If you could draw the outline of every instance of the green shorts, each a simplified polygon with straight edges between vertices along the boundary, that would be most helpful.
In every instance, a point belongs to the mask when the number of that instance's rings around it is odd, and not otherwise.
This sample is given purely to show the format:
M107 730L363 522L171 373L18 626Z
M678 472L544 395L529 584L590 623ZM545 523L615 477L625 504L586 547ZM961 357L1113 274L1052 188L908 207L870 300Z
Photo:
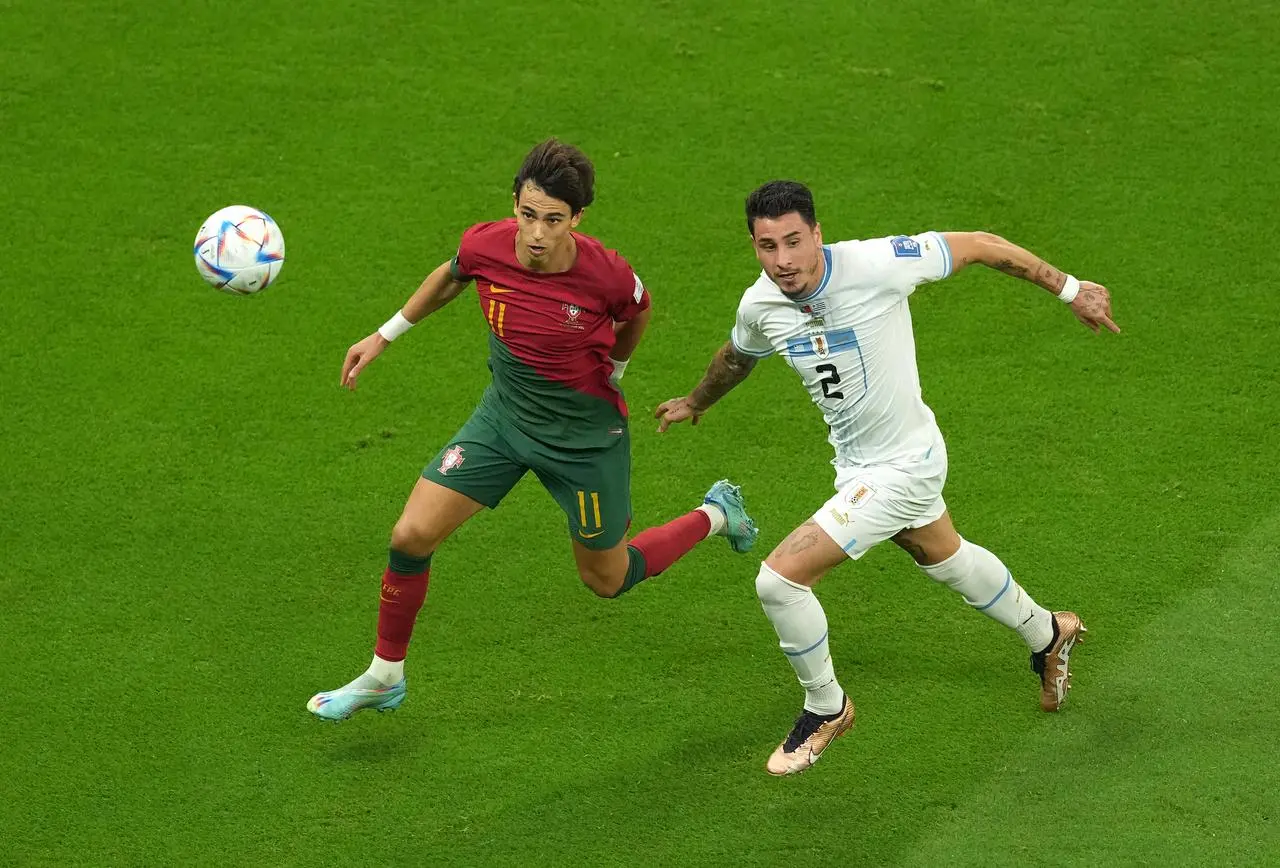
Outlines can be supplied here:
M593 551L611 549L626 536L631 520L630 485L630 441L628 428L624 425L614 444L598 449L560 449L531 438L496 409L482 404L422 473L423 477L463 494L493 509L528 471L533 472L567 515L571 537Z

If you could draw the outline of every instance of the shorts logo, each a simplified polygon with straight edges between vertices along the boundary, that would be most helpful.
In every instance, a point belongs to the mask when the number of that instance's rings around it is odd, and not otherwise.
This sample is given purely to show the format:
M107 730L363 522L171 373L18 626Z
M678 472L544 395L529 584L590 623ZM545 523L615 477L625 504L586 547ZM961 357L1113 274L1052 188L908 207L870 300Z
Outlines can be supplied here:
M875 489L864 483L860 482L853 482L846 490L844 498L849 508L859 508L875 496Z
M460 446L453 446L444 455L438 470L442 475L446 475L450 470L461 466L465 460L463 454L464 448Z
M922 258L922 253L920 245L915 239L908 236L898 236L891 239L891 244L895 257L902 258Z
M846 526L849 522L847 515L833 508L832 507L830 514L835 522L841 526Z
M567 317L561 325L578 330L585 330L586 326L578 320L582 312L582 308L574 304L565 303L560 306Z

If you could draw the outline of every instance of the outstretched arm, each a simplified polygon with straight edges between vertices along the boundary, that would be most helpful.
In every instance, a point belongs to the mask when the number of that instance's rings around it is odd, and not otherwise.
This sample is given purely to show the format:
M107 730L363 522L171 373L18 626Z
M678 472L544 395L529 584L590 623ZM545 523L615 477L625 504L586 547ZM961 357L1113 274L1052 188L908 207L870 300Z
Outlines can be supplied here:
M715 355L703 378L690 395L666 401L656 409L655 418L661 420L658 432L665 432L670 425L689 419L695 426L702 414L749 375L758 360L754 357L738 352L730 340Z
M359 373L386 348L389 343L425 317L436 311L458 296L471 280L454 275L451 261L444 263L431 272L400 310L386 323L372 334L350 347L344 359L340 384L354 391Z
M1034 283L1068 303L1077 319L1096 333L1102 325L1117 334L1121 329L1112 321L1109 290L1099 284L1078 280L1043 260L1027 250L997 235L986 232L949 232L941 234L950 249L953 261L953 273L973 263L982 264L1010 275Z

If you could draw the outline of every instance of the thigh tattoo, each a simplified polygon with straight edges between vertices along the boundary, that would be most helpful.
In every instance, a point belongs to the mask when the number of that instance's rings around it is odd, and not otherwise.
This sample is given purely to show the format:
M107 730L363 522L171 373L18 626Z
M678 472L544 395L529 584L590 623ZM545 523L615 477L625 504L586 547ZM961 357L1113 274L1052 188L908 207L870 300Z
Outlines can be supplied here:
M823 531L811 518L792 532L784 542L788 554L798 554L812 547L820 541Z

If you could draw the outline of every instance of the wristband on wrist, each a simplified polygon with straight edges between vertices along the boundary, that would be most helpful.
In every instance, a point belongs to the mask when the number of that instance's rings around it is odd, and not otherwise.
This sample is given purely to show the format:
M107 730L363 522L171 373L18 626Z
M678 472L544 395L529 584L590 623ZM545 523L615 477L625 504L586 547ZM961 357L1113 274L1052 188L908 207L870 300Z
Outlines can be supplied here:
M395 315L378 329L379 334L386 340L390 342L407 332L414 324L406 319L401 311L397 311Z
M1058 298L1068 304L1072 303L1080 291L1080 281L1072 275L1068 274L1062 288L1058 293Z

